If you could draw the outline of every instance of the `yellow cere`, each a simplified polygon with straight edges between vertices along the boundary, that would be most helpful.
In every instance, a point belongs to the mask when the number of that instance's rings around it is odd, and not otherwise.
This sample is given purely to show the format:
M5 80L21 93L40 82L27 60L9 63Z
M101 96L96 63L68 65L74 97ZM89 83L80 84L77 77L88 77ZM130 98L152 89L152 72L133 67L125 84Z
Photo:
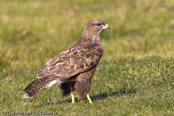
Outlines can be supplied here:
M108 28L108 24L104 24L106 25L101 28L105 29Z

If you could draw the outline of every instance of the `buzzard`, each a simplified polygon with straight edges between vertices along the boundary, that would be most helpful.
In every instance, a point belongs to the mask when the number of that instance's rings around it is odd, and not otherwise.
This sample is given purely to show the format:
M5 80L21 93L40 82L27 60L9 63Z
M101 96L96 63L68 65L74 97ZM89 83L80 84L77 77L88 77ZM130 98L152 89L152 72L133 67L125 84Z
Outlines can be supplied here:
M97 19L90 21L85 27L82 33L78 42L74 45L61 53L54 58L49 61L41 68L37 74L38 78L34 81L25 89L25 93L23 98L31 98L39 92L44 89L47 89L56 85L60 84L60 87L62 91L63 96L71 95L72 99L72 103L75 103L74 99L74 95L75 91L78 95L78 99L82 99L86 97L91 104L92 102L89 96L90 85L91 83L91 79L96 68L103 54L103 49L101 39L101 33L106 29L110 29L109 25L104 22L104 21Z

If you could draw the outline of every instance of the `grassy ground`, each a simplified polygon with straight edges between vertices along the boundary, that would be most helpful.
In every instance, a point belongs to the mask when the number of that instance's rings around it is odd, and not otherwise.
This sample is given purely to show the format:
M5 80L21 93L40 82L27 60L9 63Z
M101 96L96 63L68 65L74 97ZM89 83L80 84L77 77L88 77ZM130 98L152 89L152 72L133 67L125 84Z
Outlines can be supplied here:
M17 0L13 1L9 0L0 0L0 81L0 114L21 112L26 113L47 113L61 115L149 115L174 115L174 37L174 0L127 0L123 1L117 0L103 1L105 0L64 0L60 1L52 0L39 1L29 0ZM85 25L92 19L101 19L106 21L111 27L110 31L106 30L102 35L102 40L105 53L93 77L90 94L93 102L92 106L86 99L79 101L76 98L77 104L71 104L70 97L62 98L59 86L43 91L31 99L27 100L22 99L25 87L32 82L36 78L36 74L42 65L65 49L76 43Z

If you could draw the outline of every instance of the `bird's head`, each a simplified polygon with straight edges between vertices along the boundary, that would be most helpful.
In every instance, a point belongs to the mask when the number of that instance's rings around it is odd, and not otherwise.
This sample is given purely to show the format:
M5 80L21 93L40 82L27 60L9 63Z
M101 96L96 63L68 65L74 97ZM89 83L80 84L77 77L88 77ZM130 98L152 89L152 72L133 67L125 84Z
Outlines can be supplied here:
M95 20L90 21L86 26L84 30L85 31L87 32L85 33L90 32L94 34L99 34L100 35L105 29L109 29L110 31L110 28L108 24L104 21L97 19L93 19Z
M97 19L95 19L91 21L86 25L86 29L87 28L96 33L100 34L104 31L102 30L109 29L110 31L110 28L108 24L104 21Z
M79 40L79 43L83 42L82 43L88 42L87 43L93 42L92 43L94 42L101 43L101 34L105 29L109 29L110 31L110 29L109 25L105 22L101 20L97 19L90 21L85 27Z

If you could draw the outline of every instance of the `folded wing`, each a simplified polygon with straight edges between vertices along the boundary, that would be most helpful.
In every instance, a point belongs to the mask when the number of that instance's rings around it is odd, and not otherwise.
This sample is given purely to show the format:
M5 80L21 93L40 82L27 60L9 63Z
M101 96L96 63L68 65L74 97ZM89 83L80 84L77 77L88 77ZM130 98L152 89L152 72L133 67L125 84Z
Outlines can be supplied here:
M37 74L38 78L42 78L47 77L55 79L59 79L61 81L71 77L79 74L83 72L87 71L96 65L97 65L100 60L102 56L103 52L102 46L98 44L92 44L86 45L82 44L77 46L75 45L71 47L64 51L48 62L43 66Z

